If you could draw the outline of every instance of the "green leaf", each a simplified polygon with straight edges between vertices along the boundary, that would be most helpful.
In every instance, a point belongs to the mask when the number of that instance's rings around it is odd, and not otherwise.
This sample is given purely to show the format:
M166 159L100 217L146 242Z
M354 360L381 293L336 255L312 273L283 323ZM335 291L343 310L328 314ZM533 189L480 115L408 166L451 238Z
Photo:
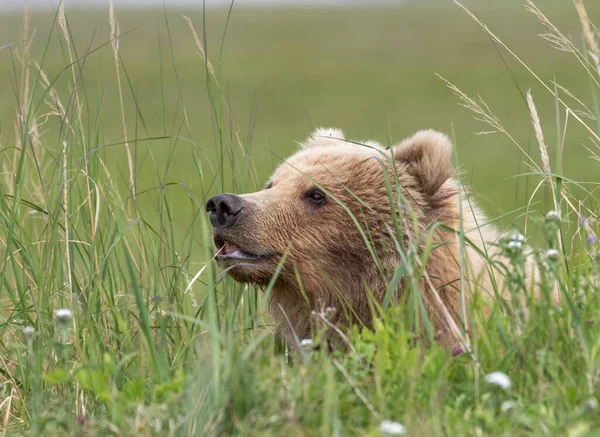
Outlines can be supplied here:
M172 395L177 395L182 393L184 385L185 379L183 372L180 368L173 378L168 382L154 386L154 395L156 399L160 402L166 401L172 397Z
M128 402L141 402L144 397L146 387L144 381L140 379L136 379L138 380L128 381L124 387L122 393L123 398Z
M77 380L81 387L87 390L92 391L92 380L90 374L89 369L80 369L76 371L75 376L76 380Z
M61 368L56 368L51 371L44 374L43 379L47 382L51 384L61 384L66 383L70 381L72 377L67 371Z
M110 354L106 353L103 356L104 367L107 375L112 376L116 375L117 367L114 359Z
M106 384L106 380L104 372L102 369L96 369L91 372L91 380L94 394L98 395L98 394L102 393L107 390Z

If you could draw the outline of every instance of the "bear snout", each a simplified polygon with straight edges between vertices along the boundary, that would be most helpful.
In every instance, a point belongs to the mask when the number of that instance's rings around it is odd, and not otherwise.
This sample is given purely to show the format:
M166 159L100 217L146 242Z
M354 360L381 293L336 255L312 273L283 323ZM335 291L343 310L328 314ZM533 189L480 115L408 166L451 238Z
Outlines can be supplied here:
M239 218L243 209L242 199L238 196L230 194L218 194L213 196L207 201L206 210L209 214L210 220L213 227L222 229L231 227Z

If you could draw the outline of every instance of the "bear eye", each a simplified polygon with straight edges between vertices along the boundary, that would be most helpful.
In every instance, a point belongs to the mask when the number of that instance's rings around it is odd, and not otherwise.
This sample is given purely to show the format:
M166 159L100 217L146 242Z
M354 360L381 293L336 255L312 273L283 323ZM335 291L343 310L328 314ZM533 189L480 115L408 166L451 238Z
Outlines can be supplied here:
M273 184L272 180L271 182L269 182L265 185L264 190L268 190L268 189L272 188Z
M326 200L326 197L322 190L318 189L320 188L313 187L307 191L305 195L308 200L312 203L319 206L324 204Z

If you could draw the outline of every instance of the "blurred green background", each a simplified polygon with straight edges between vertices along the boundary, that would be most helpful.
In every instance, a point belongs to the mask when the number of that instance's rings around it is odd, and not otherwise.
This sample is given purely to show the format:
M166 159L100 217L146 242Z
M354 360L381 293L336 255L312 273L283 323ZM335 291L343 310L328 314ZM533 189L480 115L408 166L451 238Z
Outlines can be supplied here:
M477 197L493 217L522 206L535 184L513 176L526 171L521 152L503 134L476 135L490 128L474 119L436 74L443 76L471 96L481 95L511 134L539 161L539 151L523 95L531 88L541 118L553 165L556 169L557 117L554 99L518 62L492 42L479 26L452 2L431 0L394 7L292 7L252 8L234 5L226 34L227 9L177 10L116 9L121 35L119 48L123 65L121 75L129 139L177 135L180 139L136 143L137 192L140 200L161 182L181 182L191 187L199 201L219 190L249 191L261 186L274 166L317 126L340 126L349 138L358 140L375 139L389 145L423 128L435 128L455 137L459 162ZM123 143L123 131L106 5L106 9L67 9L68 23L79 58L92 51L81 63L81 90L87 96L83 111L89 124L88 137L96 137L103 157L125 184L128 171ZM520 0L492 1L476 0L464 2L549 85L554 78L592 109L590 80L571 54L558 51L537 35L544 30ZM33 10L30 24L36 33L31 49L33 58L41 60L46 42L50 42L43 68L50 78L58 78L56 86L65 105L72 94L65 78L72 70L61 71L69 62L65 45L52 28L53 12ZM234 120L224 120L226 140L223 167L206 81L205 68L183 15L191 17L202 39L204 24L209 59L219 72L222 92L234 113ZM0 95L3 149L14 143L16 95L21 91L18 52L14 49L0 51ZM597 150L586 132L570 119L563 161L565 175L580 181L598 180L598 165L586 147ZM564 0L542 0L538 6L581 48L580 26L572 3ZM168 188L173 207L182 211L173 218L185 229L196 212L183 188ZM21 39L22 15L0 16L0 35L2 44ZM259 177L240 183L249 174L241 147L229 139L232 124L239 126ZM44 147L60 151L59 122L51 120L41 127ZM205 182L198 181L192 150L199 151ZM598 21L600 2L586 2L590 16ZM223 188L217 171L225 171ZM561 130L564 126L564 110L560 111Z

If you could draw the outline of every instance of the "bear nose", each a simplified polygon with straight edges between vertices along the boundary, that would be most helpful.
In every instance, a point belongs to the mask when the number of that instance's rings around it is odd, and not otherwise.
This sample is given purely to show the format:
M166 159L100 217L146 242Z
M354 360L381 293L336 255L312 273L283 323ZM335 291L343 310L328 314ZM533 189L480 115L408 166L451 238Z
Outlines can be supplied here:
M218 194L208 199L206 206L206 211L210 213L210 221L214 227L227 228L233 225L239 217L242 210L242 204L241 199L239 196L228 194Z

